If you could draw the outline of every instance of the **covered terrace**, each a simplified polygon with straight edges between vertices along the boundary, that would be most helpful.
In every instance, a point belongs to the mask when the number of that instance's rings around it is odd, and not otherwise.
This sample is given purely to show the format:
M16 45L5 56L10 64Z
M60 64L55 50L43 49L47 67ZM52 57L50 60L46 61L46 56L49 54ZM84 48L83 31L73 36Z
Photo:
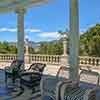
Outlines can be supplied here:
M70 32L69 41L69 53L70 51L69 60L69 78L71 81L75 81L79 82L80 79L79 74L79 40L79 22L78 5L78 0L70 0L70 13L69 30L70 28L69 34ZM17 60L21 60L24 61L24 17L25 11L26 11L28 7L32 7L32 6L47 2L48 0L14 0L1 0L0 7L0 13L5 13L16 12L18 15L18 38L17 45L18 51L17 56ZM46 99L43 99L42 96L45 92L45 90L42 90L41 85L38 93L36 93L29 88L25 86L20 86L20 80L16 80L14 86L12 84L11 86L12 82L10 79L9 82L10 85L7 85L5 82L5 73L4 75L5 70L0 70L0 76L3 76L1 77L0 78L0 100L57 100L59 99L51 99L47 97ZM92 87L97 87L95 86L99 84L95 84L91 83L91 84L92 85L86 83L86 85L83 84L79 86L82 86L84 88L90 87L90 85L92 89ZM97 90L96 90L96 100L98 100L99 100L100 96L100 92L99 85ZM92 99L78 99L79 100L95 100L95 99L91 98ZM54 75L50 75L50 74L47 76L51 77L56 78ZM50 84L48 85L52 85L53 88L56 85L54 84ZM54 63L52 66L53 66L52 68L54 67ZM40 83L40 85L42 81L41 79ZM60 98L59 100L64 100ZM68 74L65 75L68 76ZM42 84L42 85L46 86L43 84ZM73 99L73 100L76 100L76 99ZM67 99L70 100L72 99ZM64 74L63 72L62 74ZM95 81L95 78L94 79Z

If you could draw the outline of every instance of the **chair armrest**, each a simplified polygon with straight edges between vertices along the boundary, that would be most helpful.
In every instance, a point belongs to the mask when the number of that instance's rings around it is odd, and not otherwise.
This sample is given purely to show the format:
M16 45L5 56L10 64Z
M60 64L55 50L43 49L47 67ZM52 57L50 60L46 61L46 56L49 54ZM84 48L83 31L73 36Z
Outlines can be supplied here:
M78 83L79 84L77 81L74 81L70 83L66 82L62 83L62 87L61 85L59 92L60 91L59 95L60 95L61 100L64 100L65 92L67 88L72 87L70 88L79 87Z
M41 89L42 98L47 95L49 95L50 96L50 94L47 93L48 90L48 86L50 86L50 85L47 84L51 84L51 88L52 88L52 85L55 85L55 88L53 88L53 90L51 90L51 91L53 91L55 94L54 95L55 95L56 100L59 100L60 97L59 97L59 94L60 94L60 88L62 87L63 84L68 84L68 83L72 83L72 81L71 80L64 80L63 81L56 77L52 76L50 77L50 76L44 77L44 78L43 77L40 84L40 89ZM47 90L45 91L46 88ZM49 91L50 91L50 90Z
M10 66L6 66L5 69L6 70L11 69Z
M66 85L70 83L72 83L72 81L70 80L66 80L68 79L64 80L62 82L62 80L57 83L56 90L56 100L60 100L60 91L63 85L66 84ZM65 85L64 89L66 87Z

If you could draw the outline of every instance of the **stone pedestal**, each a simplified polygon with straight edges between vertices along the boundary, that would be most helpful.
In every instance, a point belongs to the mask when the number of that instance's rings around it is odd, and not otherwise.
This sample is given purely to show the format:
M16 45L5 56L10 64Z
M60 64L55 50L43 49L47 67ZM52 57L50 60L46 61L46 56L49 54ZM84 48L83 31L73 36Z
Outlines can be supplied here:
M60 64L62 66L69 66L68 57L68 55L61 55Z
M68 45L68 34L66 32L63 36L63 40L62 38L63 42L63 55L67 55L68 51L68 47L67 49Z

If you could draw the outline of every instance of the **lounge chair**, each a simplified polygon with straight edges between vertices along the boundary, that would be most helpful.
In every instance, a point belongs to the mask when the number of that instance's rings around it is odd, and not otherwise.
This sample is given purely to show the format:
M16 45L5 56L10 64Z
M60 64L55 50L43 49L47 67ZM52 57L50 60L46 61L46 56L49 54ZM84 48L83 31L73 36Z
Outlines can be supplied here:
M13 84L15 81L15 79L19 77L19 73L23 70L22 69L24 62L21 60L14 60L11 64L10 66L6 66L5 69L5 81L7 84L7 79L10 78L12 78Z
M60 94L61 100L96 100L96 90L98 89L99 83L99 74L96 72L91 71L87 70L82 70L80 74L80 83L78 87L77 87L72 84L63 84L63 85L60 89Z
M52 69L54 71L50 73L51 72L49 72L51 68L45 69L45 71L43 72L45 72L42 77L41 83L40 84L41 92L42 100L46 100L46 98L52 98L49 100L59 100L59 94L60 88L63 84L72 82L73 81L69 80L69 68L65 67L63 67L57 66L57 67L55 70L56 65L55 67L54 65ZM55 74L52 73L55 72ZM76 83L75 83L76 85L78 84ZM66 80L65 82L63 81Z
M39 86L40 82L43 72L43 71L46 66L46 64L40 63L34 63L28 68L30 69L23 71L25 72L22 72L20 76L21 76L20 80L21 78L20 82L21 84L29 87L32 88L33 92L36 91L36 88L34 87Z
M42 100L45 100L46 98L50 98L50 100L96 100L96 89L94 88L81 88L78 81L72 81L69 79L62 78L58 76L59 77L52 77L51 75L51 78L48 78L48 77L43 80L42 79L41 90ZM83 71L80 72L80 78L81 76L84 72L85 71ZM98 79L99 79L97 76L97 81L96 81L98 85ZM60 69L62 69L61 67ZM64 69L66 69L65 67Z

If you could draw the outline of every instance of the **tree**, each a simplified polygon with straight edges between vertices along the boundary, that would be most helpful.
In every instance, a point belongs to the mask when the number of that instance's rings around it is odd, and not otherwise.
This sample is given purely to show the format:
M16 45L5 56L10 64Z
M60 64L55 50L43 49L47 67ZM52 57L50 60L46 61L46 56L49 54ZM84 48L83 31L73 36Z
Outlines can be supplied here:
M17 53L17 49L16 46L10 45L8 42L4 41L5 42L0 42L0 53L7 54L7 53L16 54Z
M96 24L96 25L88 29L85 33L80 36L80 44L81 42L80 49L80 55L96 56L100 56L100 49L99 51L100 45L100 24Z
M43 42L39 43L41 44L39 52L41 54L56 55L59 55L63 53L63 48L62 41L60 40L54 40L56 41L47 42Z

